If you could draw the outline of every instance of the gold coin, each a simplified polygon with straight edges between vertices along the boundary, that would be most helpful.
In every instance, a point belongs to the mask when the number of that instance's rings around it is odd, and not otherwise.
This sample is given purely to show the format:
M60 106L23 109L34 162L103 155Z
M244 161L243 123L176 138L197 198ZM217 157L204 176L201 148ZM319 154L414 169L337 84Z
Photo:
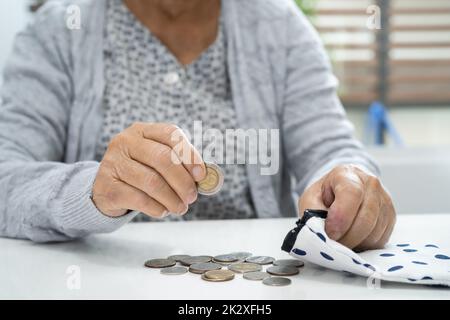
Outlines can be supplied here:
M224 179L224 175L221 168L217 165L212 163L206 163L206 168L207 174L205 179L197 183L198 193L205 195L213 195L219 192L223 185Z
M260 271L262 270L262 266L258 264L245 262L243 263L235 263L228 266L228 269L236 273L242 273L256 271Z
M207 281L214 282L220 282L233 280L235 276L233 272L228 270L211 270L213 271L208 271L202 275L202 279Z

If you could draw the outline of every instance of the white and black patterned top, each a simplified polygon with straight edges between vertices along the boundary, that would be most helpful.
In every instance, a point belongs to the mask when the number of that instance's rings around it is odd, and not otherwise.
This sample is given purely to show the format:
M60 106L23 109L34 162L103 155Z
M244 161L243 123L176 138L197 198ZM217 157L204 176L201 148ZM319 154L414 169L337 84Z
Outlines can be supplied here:
M135 17L120 0L109 1L105 31L105 75L106 85L104 95L104 118L101 136L96 153L97 160L101 159L111 138L135 122L160 122L173 123L193 134L193 121L202 121L204 131L210 128L218 129L225 134L225 129L237 129L237 121L231 94L230 82L227 71L226 44L224 29L221 22L216 40L196 61L184 67L169 50L143 25ZM221 165L225 173L224 186L218 195L211 197L199 196L198 201L191 206L188 213L182 219L188 220L205 219L250 218L256 217L250 194L245 165L239 164ZM152 220L140 214L135 220ZM177 220L181 218L171 216L169 220ZM208 146L208 141L203 141L203 147Z

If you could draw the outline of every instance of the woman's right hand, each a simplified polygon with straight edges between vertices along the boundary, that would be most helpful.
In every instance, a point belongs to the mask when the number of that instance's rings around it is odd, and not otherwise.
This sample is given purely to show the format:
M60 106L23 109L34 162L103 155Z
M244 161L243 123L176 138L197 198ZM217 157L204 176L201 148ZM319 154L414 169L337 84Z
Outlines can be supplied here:
M153 217L162 218L169 213L180 214L186 214L189 205L197 200L197 191L196 182L203 180L206 175L205 165L199 153L188 140L180 128L171 124L159 123L136 123L112 139L101 162L93 188L92 199L98 209L107 216L118 217L126 214L129 210L138 211Z

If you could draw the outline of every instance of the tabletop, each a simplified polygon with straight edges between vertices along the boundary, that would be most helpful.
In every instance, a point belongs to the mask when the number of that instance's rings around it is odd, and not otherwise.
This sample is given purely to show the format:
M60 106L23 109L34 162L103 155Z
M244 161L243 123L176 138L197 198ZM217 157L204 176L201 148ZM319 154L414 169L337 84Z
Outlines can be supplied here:
M258 282L246 280L239 274L232 282L212 283L201 280L199 275L189 273L178 276L161 275L158 269L145 268L143 264L147 259L165 257L173 254L214 255L246 250L256 255L268 255L278 258L289 258L288 254L279 249L287 232L293 227L296 219L277 219L200 221L188 222L131 223L111 234L97 235L73 242L53 244L38 244L22 240L0 239L0 299L211 299L400 299L450 299L450 290L444 288L384 282L378 287L367 285L367 279L360 277L353 277L307 264L301 270L300 274L291 278L292 285L284 287L270 287ZM400 215L391 241L420 241L424 238L445 245L450 245L450 214L431 214L409 215Z

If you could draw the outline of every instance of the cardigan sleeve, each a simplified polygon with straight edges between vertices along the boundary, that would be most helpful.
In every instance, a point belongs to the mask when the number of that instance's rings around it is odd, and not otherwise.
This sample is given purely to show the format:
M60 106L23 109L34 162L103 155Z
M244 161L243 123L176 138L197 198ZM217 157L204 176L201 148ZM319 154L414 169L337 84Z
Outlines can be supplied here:
M131 220L135 214L131 214L120 218L110 218L98 211L91 199L92 186L99 166L98 162L82 162L71 164L63 163L67 137L67 128L73 99L68 29L64 26L65 6L56 1L51 1L38 12L33 22L22 32L16 38L12 53L4 71L4 81L1 91L0 114L0 236L7 237L29 239L39 242L68 240L100 232L111 232Z

